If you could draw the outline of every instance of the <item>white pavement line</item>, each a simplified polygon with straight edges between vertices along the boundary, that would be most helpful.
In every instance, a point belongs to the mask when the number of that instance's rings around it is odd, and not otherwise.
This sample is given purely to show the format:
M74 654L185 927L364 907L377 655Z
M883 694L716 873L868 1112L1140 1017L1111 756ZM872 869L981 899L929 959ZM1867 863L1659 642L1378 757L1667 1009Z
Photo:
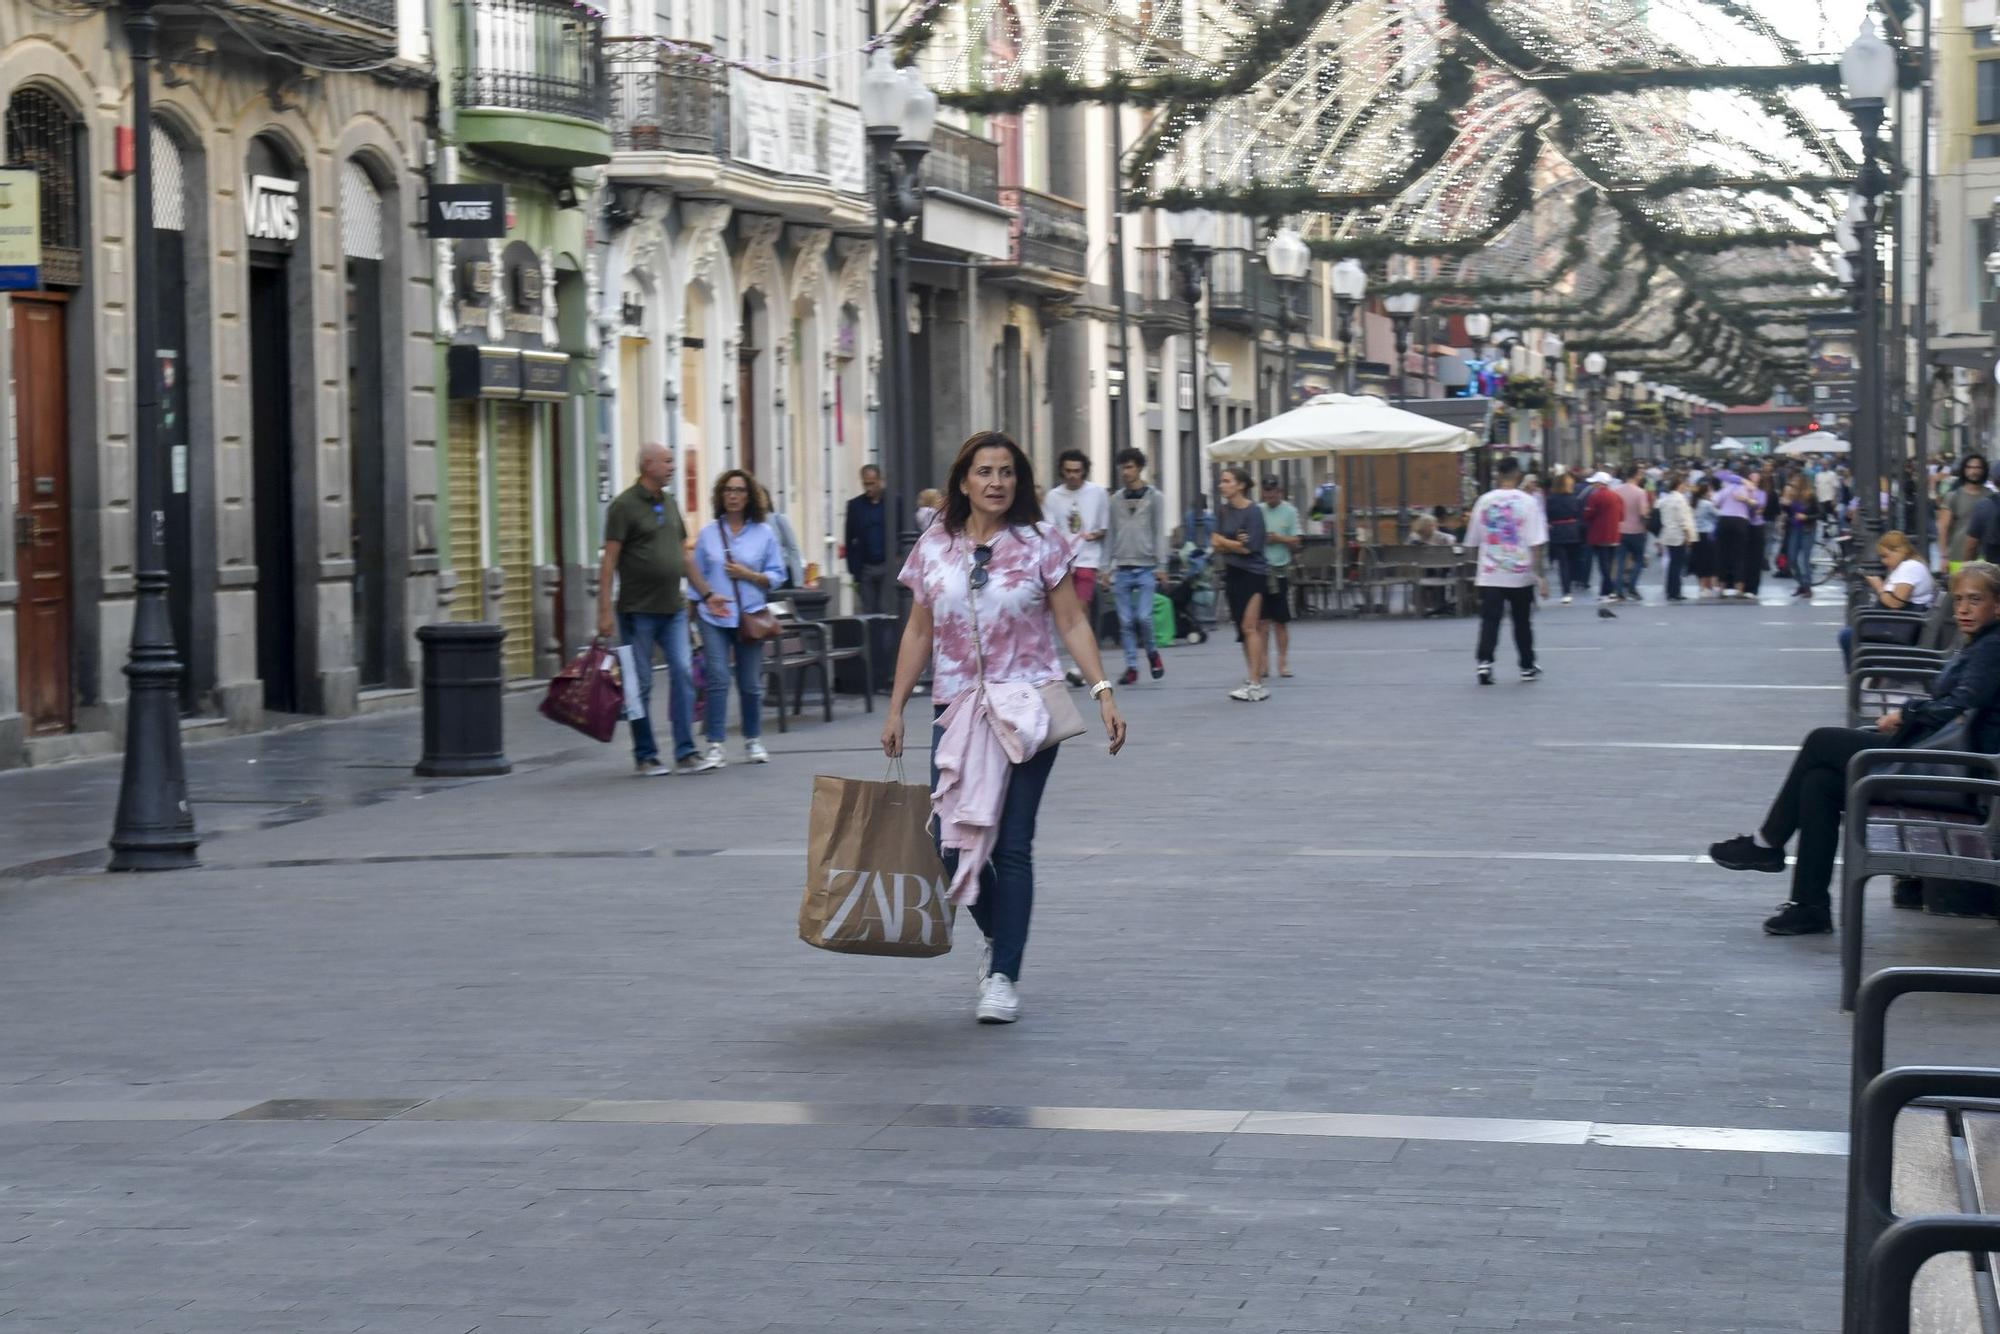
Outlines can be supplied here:
M1251 1135L1770 1153L1836 1156L1846 1153L1847 1136L1840 1132L1754 1128L1601 1123L1573 1120L1321 1112L919 1103L853 1103L783 1100L473 1098L446 1097L394 1114L365 1110L376 1104L406 1106L400 1099L338 1099L338 1115L327 1117L318 1100L301 1100L284 1115L262 1119L339 1120L380 1124L395 1120L520 1123L550 1122L637 1125L930 1127L981 1130L1056 1130L1096 1133ZM245 1109L239 1101L125 1101L0 1103L0 1125L120 1121L234 1121L264 1104Z
M1775 651L1785 653L1836 653L1840 651L1837 645L1827 645L1829 646L1806 647L1778 647Z
M1637 687L1650 688L1702 690L1764 690L1817 691L1843 691L1846 687L1838 685L1805 685L1711 682L1634 682Z
M1792 752L1799 748L1796 743L1781 745L1737 743L1680 743L1624 741L1578 741L1574 742L1541 741L1534 744L1541 748L1564 748L1587 749L1620 748L1678 750L1749 751Z
M1692 854L1661 854L1518 852L1487 850L1423 850L1302 848L1288 854L1297 857L1309 857L1370 860L1376 859L1546 861L1550 862L1671 864L1682 865L1709 863L1708 856Z

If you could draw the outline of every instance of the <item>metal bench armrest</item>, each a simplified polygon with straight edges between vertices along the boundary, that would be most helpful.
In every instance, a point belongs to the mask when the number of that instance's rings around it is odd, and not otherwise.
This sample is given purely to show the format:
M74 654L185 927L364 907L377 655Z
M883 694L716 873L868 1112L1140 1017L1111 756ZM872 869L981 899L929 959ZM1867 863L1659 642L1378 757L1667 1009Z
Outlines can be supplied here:
M2000 1070L1965 1067L1917 1066L1893 1068L1869 1080L1856 1100L1850 1145L1862 1218L1880 1228L1893 1219L1891 1187L1894 1152L1893 1144L1895 1120L1903 1108L1923 1098L2000 1098Z
M1947 994L2000 996L2000 970L1963 968L1895 967L1878 971L1866 979L1858 990L1852 1030L1852 1084L1856 1101L1862 1088L1882 1071L1885 1057L1887 1016L1895 1000L1910 994Z
M1850 760L1847 776L1850 792L1874 771L1892 763L1912 762L1954 765L1990 775L1992 779L2000 780L2000 755L1984 753L1915 748L1884 748L1862 751ZM1876 778L1888 778L1899 784L1942 781L1942 777L1887 775L1876 774Z
M1911 1301L1917 1272L1935 1256L1958 1252L2000 1252L2000 1215L1921 1215L1895 1222L1877 1238L1866 1259L1863 1282L1862 1327L1874 1334L1912 1334Z

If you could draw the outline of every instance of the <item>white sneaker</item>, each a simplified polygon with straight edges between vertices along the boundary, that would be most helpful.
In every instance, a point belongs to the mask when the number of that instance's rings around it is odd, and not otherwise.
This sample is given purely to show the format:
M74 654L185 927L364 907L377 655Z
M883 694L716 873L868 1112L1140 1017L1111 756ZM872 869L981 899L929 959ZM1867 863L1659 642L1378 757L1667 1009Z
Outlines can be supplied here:
M707 746L693 772L706 772L721 769L727 765L722 744L714 741Z
M1564 605L1570 605L1573 601L1572 595L1568 594L1564 594L1561 598L1561 603Z
M1267 700L1271 696L1268 688L1261 684L1257 684L1250 687L1253 692L1252 698L1254 701L1261 702Z
M636 774L641 777L656 777L669 776L673 772L671 768L657 759L638 762L635 766Z
M753 739L746 742L746 762L754 764L764 764L770 762L770 754L759 740Z
M982 983L975 1017L979 1022L989 1024L1012 1023L1018 1019L1020 1010L1019 996L1012 980L1001 974L989 974Z
M1245 702L1254 702L1258 697L1256 692L1258 688L1252 683L1248 683L1229 693L1229 698Z
M989 937L984 939L979 957L976 987L976 995L983 995L986 980L991 975L991 963L993 948L993 940Z

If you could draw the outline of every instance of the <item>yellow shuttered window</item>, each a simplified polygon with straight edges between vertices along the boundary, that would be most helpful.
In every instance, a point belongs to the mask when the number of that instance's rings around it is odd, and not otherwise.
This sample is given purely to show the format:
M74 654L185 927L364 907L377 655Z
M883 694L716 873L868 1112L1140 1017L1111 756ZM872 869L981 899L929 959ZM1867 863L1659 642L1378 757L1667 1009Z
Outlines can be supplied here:
M480 540L483 499L479 461L479 403L460 399L449 403L449 437L447 449L448 539L451 564L458 578L450 614L453 621L473 622L482 619L483 571L485 562Z
M494 468L495 472L495 499L494 530L498 560L504 579L498 619L505 628L504 658L507 675L515 678L532 674L534 654L533 612L534 606L532 467L533 407L503 402L495 406Z

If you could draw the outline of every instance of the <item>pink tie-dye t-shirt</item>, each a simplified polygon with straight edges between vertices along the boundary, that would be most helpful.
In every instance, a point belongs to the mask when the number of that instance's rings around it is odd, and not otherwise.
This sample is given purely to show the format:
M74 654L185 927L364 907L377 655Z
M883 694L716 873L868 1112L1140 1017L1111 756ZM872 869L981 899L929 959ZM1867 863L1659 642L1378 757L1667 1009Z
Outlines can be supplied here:
M940 521L923 532L898 578L932 614L934 625L932 694L939 705L946 705L978 684L979 671L974 649L971 597L976 597L979 632L987 681L1040 684L1061 677L1054 625L1047 594L1068 575L1077 554L1074 541L1046 525L1006 529L993 540L988 583L975 593L969 588L975 544L966 534L952 535Z

